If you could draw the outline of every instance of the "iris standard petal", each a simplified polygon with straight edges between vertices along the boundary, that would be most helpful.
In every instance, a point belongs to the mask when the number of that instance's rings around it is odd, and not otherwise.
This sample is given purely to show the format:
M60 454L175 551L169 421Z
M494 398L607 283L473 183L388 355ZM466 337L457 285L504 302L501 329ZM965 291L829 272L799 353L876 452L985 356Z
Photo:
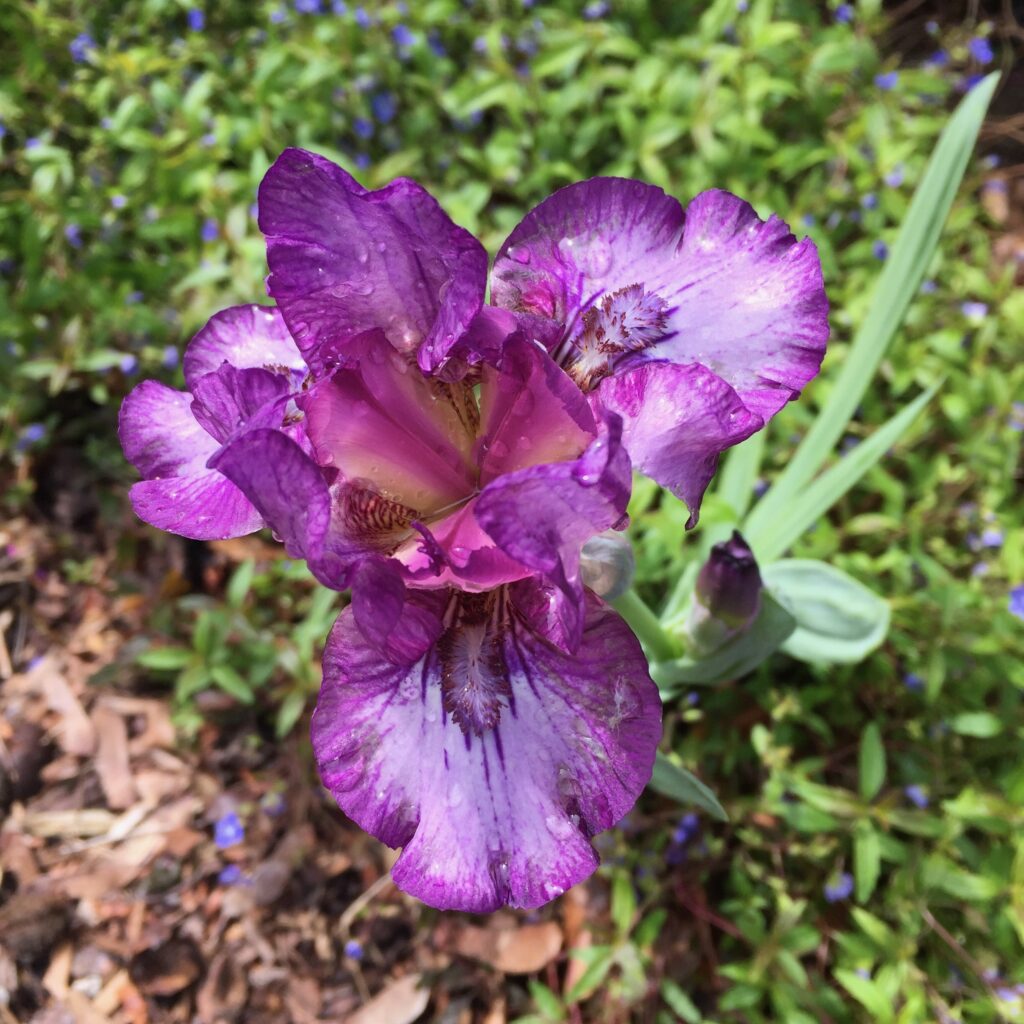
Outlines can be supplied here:
M586 387L614 370L616 361L650 357L686 365L698 362L728 381L751 411L766 420L818 373L828 334L827 305L816 247L808 238L798 242L778 217L762 222L750 205L725 191L713 190L698 195L686 209L656 187L627 179L597 178L561 189L527 215L501 248L492 275L492 301L503 307L552 317L563 325L561 360Z
M424 369L438 367L481 309L486 282L487 255L472 235L455 225L428 192L411 180L399 179L377 191L369 192L339 167L323 157L298 149L287 149L277 160L264 178L259 191L259 225L266 237L270 275L267 287L281 309L301 352L315 372L323 371L324 351L343 352L348 342L369 330L382 329L395 349L418 356Z
M546 903L593 872L599 860L588 840L627 813L650 777L660 730L660 702L638 642L619 617L591 595L587 603L585 642L571 658L531 631L503 590L487 595L452 597L437 644L417 661L398 664L383 660L359 631L350 612L341 613L324 655L324 681L312 726L313 745L324 784L351 819L389 845L404 847L392 872L396 884L429 905L485 913L504 905L532 907ZM417 603L425 596L416 591L409 599Z
M635 468L653 478L685 502L691 513L688 528L696 524L703 495L717 468L720 452L750 436L764 425L761 417L751 412L728 383L700 364L683 365L650 361L631 366L603 380L593 394L594 404L621 417L623 425L623 441Z
M222 539L245 535L261 528L263 521L256 509L234 485L220 474L207 468L207 461L217 449L218 443L197 421L192 410L192 397L155 381L144 381L126 397L120 411L119 436L126 457L139 471L145 479L131 487L130 498L137 515L152 526L194 539Z

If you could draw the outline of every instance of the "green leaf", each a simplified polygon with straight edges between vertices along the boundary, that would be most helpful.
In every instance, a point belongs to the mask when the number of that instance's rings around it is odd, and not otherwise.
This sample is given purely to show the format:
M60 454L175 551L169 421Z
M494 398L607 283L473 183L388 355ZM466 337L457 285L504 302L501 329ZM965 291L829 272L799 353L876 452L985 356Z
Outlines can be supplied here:
M154 648L141 652L136 658L136 663L145 668L158 671L175 671L185 668L191 661L195 654L190 650L179 647L166 646Z
M967 712L954 716L949 723L951 730L959 734L979 738L992 738L1003 731L1003 722L993 713L985 711L978 712Z
M294 690L285 697L278 710L275 723L275 733L278 739L282 739L289 734L304 711L306 704L306 696L302 691Z
M210 667L210 675L217 686L241 702L248 705L254 703L255 696L249 685L237 671L229 666L221 664Z
M528 985L531 997L543 1018L547 1020L558 1021L564 1019L564 1009L558 996L547 986L540 982L530 978Z
M690 772L671 761L663 753L658 752L649 786L656 791L677 801L686 806L695 806L705 811L718 820L728 822L728 816L713 792Z
M890 619L889 605L861 583L840 570L824 562L807 559L787 559L764 566L762 575L765 585L796 620L796 628L781 646L790 656L812 663L850 664L860 661L883 642L887 633Z
M651 666L652 677L661 690L663 699L674 696L683 684L709 685L728 679L737 679L755 668L776 650L796 629L796 619L766 592L762 597L762 604L758 617L748 629L705 658L697 659L685 657L662 662Z
M616 951L614 947L602 947L593 950L594 954L584 972L565 996L566 1002L573 1003L585 999L596 991L604 980L613 964Z
M873 467L903 435L937 389L932 386L878 429L867 439L842 458L802 491L800 495L787 503L779 513L768 516L762 514L763 502L759 503L742 526L741 531L762 566L778 558L814 523L823 515Z
M991 73L965 96L943 131L922 178L873 295L870 308L854 340L822 410L786 468L751 517L759 528L783 517L790 502L814 476L836 444L874 377L876 370L901 323L934 254L943 227L965 171L988 106L999 80L999 73Z
M861 796L867 800L873 799L879 792L884 782L886 774L886 755L878 723L871 722L865 728L861 737L859 757L859 785Z
M240 608L251 587L255 572L255 563L251 558L241 563L233 574L226 590L227 603L234 608Z
M612 883L611 904L610 916L613 923L620 936L624 937L629 935L636 912L636 896L632 881L628 873L620 870L615 873Z
M860 824L854 834L853 851L853 862L857 901L863 903L867 901L876 887L880 872L881 845L879 835L870 824L865 822Z
M670 979L666 979L661 983L660 994L665 1002L675 1014L688 1024L700 1024L704 1019L696 1006L680 986Z
M893 1020L893 1004L890 998L873 980L862 978L853 971L838 967L834 973L837 981L859 1002L868 1010L875 1024L887 1024Z

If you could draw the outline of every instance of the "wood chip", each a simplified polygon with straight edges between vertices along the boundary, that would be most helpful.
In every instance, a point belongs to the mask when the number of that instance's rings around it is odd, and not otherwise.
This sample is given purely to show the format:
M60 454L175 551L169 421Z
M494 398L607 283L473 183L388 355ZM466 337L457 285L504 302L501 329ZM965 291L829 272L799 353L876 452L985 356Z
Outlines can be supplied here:
M111 708L100 703L93 710L92 721L97 737L98 747L94 764L108 807L114 810L122 810L134 804L137 798L136 789L132 778L128 747L128 733L124 719Z
M454 951L462 955L485 963L499 971L509 974L527 974L541 970L557 957L563 945L563 932L556 922L551 921L510 929L484 928L467 925L460 928L455 936Z
M58 715L60 720L55 732L59 744L67 753L82 757L90 756L96 748L96 734L92 723L75 694L58 668L56 658L47 656L28 674L32 682L43 695L50 709Z
M392 982L383 990L348 1018L348 1024L411 1024L425 1011L430 999L430 990L421 986L423 975L416 973L401 978Z
M131 979L142 993L151 997L173 996L194 984L200 976L202 969L202 959L194 944L187 940L172 939L162 945L144 950L135 957L129 967Z
M217 1024L222 1021L237 1021L245 1008L249 992L245 972L238 967L233 953L221 952L213 959L206 977L197 994L196 1007L199 1019L208 1024Z
M63 1000L67 996L70 986L70 977L73 952L71 944L67 943L58 948L52 957L49 965L42 979L43 986L56 1000Z

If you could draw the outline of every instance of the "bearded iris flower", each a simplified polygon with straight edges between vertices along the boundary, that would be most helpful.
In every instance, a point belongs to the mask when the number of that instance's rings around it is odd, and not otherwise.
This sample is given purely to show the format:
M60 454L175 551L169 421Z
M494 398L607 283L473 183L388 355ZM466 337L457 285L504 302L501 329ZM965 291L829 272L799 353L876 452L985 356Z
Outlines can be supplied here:
M216 315L184 355L187 394L147 381L128 396L121 414L121 443L145 478L131 493L137 513L152 524L193 537L233 537L268 525L326 586L353 590L324 650L324 683L311 728L322 781L353 821L402 852L392 872L397 885L434 906L479 911L544 903L593 872L598 860L589 839L626 814L650 777L660 730L660 703L639 644L622 619L584 586L579 553L588 539L625 525L633 462L688 501L694 519L721 450L753 433L816 373L828 330L815 248L725 193L705 193L686 212L657 188L618 179L598 179L561 191L529 215L501 249L491 277L491 305L485 304L487 254L418 184L401 179L373 193L321 156L288 149L263 179L258 202L276 308L240 307Z

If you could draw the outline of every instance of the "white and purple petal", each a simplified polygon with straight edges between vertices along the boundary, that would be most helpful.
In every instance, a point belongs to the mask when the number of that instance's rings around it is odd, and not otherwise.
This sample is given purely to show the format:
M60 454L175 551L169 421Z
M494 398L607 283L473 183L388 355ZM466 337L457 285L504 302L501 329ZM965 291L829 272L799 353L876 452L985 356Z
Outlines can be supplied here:
M635 469L648 475L685 502L691 513L688 528L696 524L703 495L717 468L720 452L750 436L764 425L762 418L749 410L730 385L700 364L679 365L674 363L646 361L631 366L603 380L591 397L595 405L622 418L624 443Z
M487 256L479 242L452 222L426 190L411 180L399 179L377 191L368 191L332 161L301 149L286 149L269 170L259 189L259 224L266 237L270 276L267 284L307 362L319 375L329 354L344 353L347 343L369 330L381 329L396 350L418 354L421 366L428 371L439 367L481 309L486 284Z
M245 535L261 528L263 521L256 509L234 485L219 473L207 467L207 460L217 451L218 443L197 421L193 413L191 396L152 380L142 382L127 396L120 410L119 435L126 458L137 468L144 479L131 488L130 499L137 515L150 525L193 539L223 539Z
M616 351L620 355L641 350L648 358L707 367L729 383L752 412L767 420L817 374L828 338L827 306L816 248L808 238L798 242L778 217L762 222L750 205L725 191L713 190L698 195L685 210L657 187L626 179L596 178L561 189L529 213L501 248L492 273L492 301L507 308L547 316L563 324L563 346L578 341L587 357L587 314L607 331L625 316L640 315L640 330ZM624 302L639 287L640 294Z
M324 681L312 726L313 746L324 783L350 818L389 845L403 848L392 874L401 889L438 908L487 913L503 905L534 907L549 901L591 874L599 860L588 840L626 814L649 779L660 732L660 702L638 643L622 620L593 596L588 596L584 643L576 656L568 656L534 633L502 592L452 599L438 643L418 660L397 664L381 659L346 610L338 619L324 655ZM407 600L418 603L426 596L416 591Z

